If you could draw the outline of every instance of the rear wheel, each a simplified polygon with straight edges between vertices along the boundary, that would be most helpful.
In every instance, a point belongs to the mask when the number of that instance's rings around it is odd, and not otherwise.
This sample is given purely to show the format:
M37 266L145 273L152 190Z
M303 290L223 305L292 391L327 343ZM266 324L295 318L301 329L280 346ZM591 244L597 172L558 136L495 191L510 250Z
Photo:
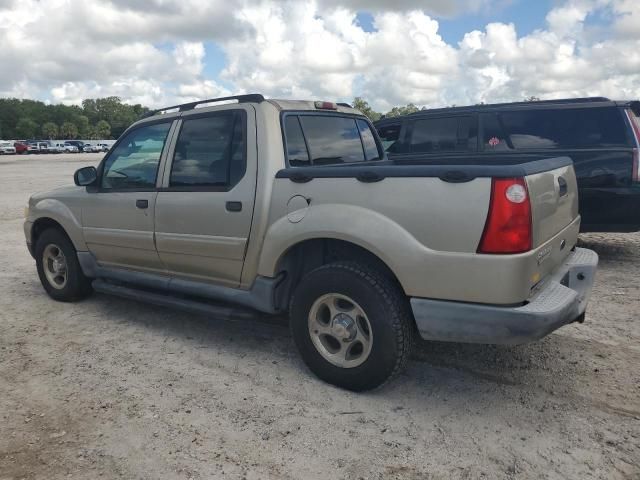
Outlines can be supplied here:
M73 301L81 299L92 293L91 281L83 273L77 258L77 253L73 245L66 235L57 229L46 229L38 238L35 245L35 253L38 275L43 286L51 298L60 301Z
M306 275L297 287L291 302L290 313L293 338L306 364L321 379L346 389L360 391L377 387L402 370L408 359L413 343L413 320L406 296L395 283L379 272L369 267L352 262L340 262L322 266Z

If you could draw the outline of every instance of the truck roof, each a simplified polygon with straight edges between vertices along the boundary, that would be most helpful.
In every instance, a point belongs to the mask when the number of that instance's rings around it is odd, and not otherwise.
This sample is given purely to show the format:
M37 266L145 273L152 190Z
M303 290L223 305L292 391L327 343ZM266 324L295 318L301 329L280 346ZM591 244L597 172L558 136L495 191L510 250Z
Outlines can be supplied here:
M418 117L422 115L429 115L441 113L471 113L496 110L505 111L505 110L531 108L542 109L547 108L551 109L556 108L583 108L625 106L633 108L637 106L638 102L627 100L614 101L604 97L584 97L582 98L576 98L545 100L527 101L461 106L456 106L421 110L410 114L397 117L388 117L380 119L376 124L391 123L405 117Z

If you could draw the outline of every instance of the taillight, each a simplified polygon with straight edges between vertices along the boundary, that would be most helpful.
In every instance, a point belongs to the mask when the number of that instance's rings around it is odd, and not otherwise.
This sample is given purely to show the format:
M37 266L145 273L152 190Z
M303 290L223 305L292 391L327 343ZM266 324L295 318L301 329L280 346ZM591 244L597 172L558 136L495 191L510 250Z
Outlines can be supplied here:
M531 206L526 184L523 178L498 179L493 178L490 205L484 230L477 253L496 254L511 254L529 251L532 247L532 229Z
M337 110L338 106L337 104L333 102L322 101L318 101L314 102L315 109L332 110Z
M639 121L638 117L634 114L632 110L626 110L626 114L630 123L634 137L633 161L632 172L632 182L640 182L640 163L639 159L640 145L640 127L638 123Z

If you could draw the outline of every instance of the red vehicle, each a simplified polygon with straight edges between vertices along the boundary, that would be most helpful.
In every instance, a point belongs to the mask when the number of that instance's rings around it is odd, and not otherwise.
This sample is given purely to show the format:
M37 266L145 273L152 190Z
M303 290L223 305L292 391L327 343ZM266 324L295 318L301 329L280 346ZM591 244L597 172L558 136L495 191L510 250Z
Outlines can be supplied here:
M19 142L15 142L14 145L17 154L24 154L28 153L28 147L26 143Z

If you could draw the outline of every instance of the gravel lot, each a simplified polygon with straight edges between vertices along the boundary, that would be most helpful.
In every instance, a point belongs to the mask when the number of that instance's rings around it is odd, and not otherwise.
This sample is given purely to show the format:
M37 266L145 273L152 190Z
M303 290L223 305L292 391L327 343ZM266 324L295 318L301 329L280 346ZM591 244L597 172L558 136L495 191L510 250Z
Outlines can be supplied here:
M537 343L513 348L422 342L404 375L377 391L356 395L321 383L308 372L297 355L285 324L264 321L231 323L99 295L77 304L60 304L49 299L39 284L34 262L25 248L22 230L23 208L31 192L71 183L74 169L99 162L100 154L0 157L0 239L3 246L0 258L0 479L117 478L181 479L228 478L323 478L495 479L510 478L640 479L640 234L584 235L580 243L599 252L601 264L585 325L571 325Z

